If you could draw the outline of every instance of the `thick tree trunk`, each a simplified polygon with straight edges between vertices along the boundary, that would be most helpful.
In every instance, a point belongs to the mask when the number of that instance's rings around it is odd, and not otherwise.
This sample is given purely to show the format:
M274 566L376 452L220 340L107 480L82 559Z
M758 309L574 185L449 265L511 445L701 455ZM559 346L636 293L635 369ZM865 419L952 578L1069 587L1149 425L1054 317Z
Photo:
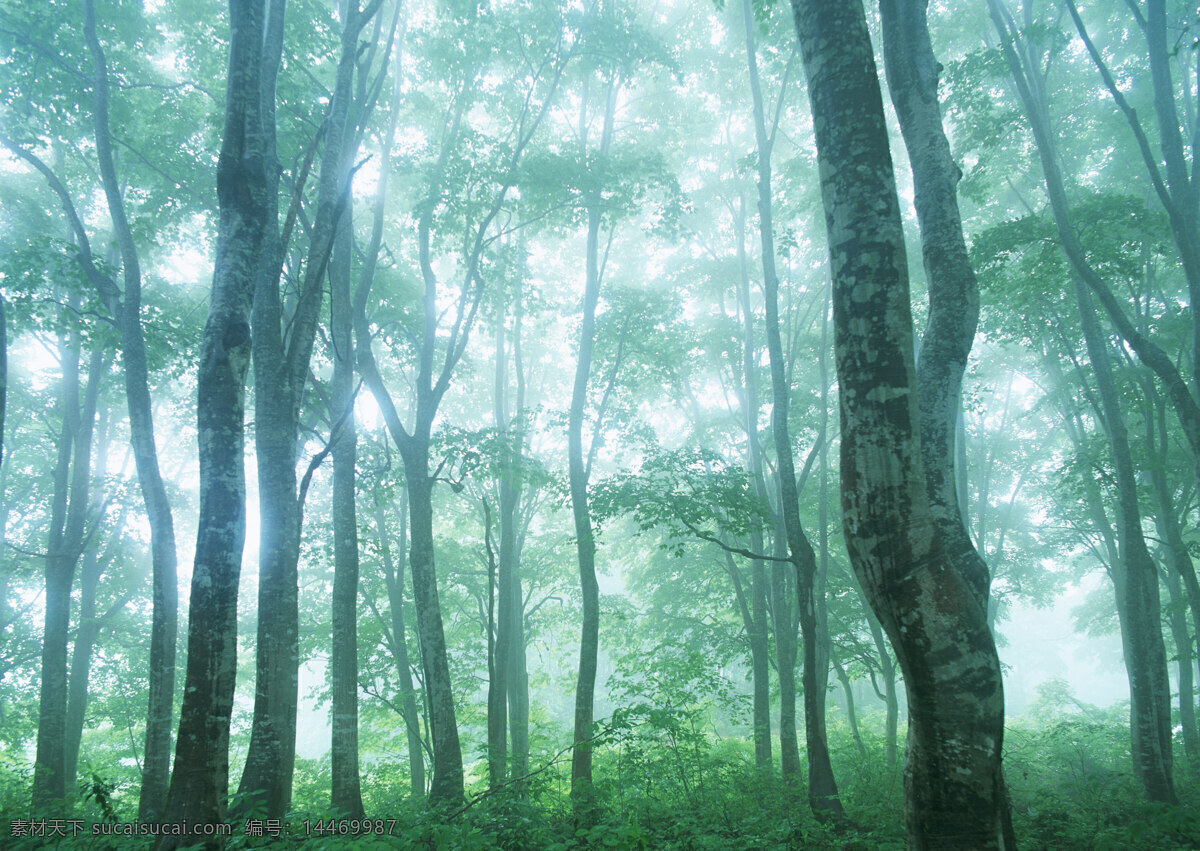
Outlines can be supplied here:
M926 14L927 0L883 0L880 4L887 78L913 171L915 205L921 232L923 258L929 290L929 319L921 344L917 369L917 388L920 411L920 442L930 508L940 544L954 571L970 585L984 614L983 631L990 634L989 602L990 572L969 537L955 474L956 426L960 419L962 384L979 317L979 289L967 249L957 199L957 184L961 173L952 156L944 130L938 96L939 65L932 50ZM989 725L998 742L1003 738L1003 682L998 659L993 664L995 700L983 724ZM998 749L994 761L1005 845L1015 845ZM980 630L972 617L971 629Z
M253 291L273 205L273 183L269 180L261 112L264 92L273 92L279 55L265 35L268 31L282 33L283 0L271 0L269 7L254 0L230 0L232 30L224 137L216 175L220 213L212 294L201 347L197 397L200 474L200 512L189 612L187 668L174 765L164 820L190 825L196 832L189 836L163 837L158 846L161 851L205 840L201 827L224 821L228 785L228 743L236 670L237 594L245 532L244 431L245 380L251 354L250 312Z
M1003 710L997 654L974 585L959 573L943 547L929 504L921 453L907 265L901 221L875 63L861 3L842 0L792 0L814 118L834 285L834 325L841 404L843 520L851 561L868 598L896 650L909 694L909 738L906 777L906 818L910 847L1004 848L1004 798L999 769Z

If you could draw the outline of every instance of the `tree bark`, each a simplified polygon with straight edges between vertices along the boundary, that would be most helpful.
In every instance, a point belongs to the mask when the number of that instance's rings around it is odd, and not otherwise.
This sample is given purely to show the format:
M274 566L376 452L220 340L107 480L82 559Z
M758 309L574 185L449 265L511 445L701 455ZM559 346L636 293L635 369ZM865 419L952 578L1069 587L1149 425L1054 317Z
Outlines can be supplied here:
M1060 244L1074 273L1074 288L1081 325L1100 400L1100 413L1113 457L1118 497L1119 553L1112 570L1131 692L1131 724L1134 769L1151 801L1176 801L1172 775L1169 681L1162 635L1157 572L1143 536L1136 480L1128 438L1105 335L1098 321L1089 288L1104 297L1107 285L1091 266L1076 232L1057 155L1055 138L1049 127L1049 106L1033 64L1019 57L1016 30L998 0L989 0L989 8L1015 85L1035 138Z
M592 772L592 748L595 682L598 663L599 622L599 590L595 564L596 546L588 500L590 453L584 453L583 428L596 330L596 315L602 279L599 241L602 219L600 189L594 189L586 200L587 232L585 254L585 287L582 302L582 318L579 347L568 419L568 463L569 485L579 570L582 604L581 638L575 701L571 786L572 808L577 825L591 824L596 816ZM602 158L608 155L613 134L619 77L614 77L608 86L600 142L594 154ZM579 124L581 150L587 156L587 93L583 97Z
M220 215L209 313L202 340L197 399L200 471L200 512L189 612L187 669L175 759L164 820L190 825L195 831L188 836L164 836L158 844L160 851L206 840L202 826L223 822L228 792L228 743L236 670L237 594L245 532L244 431L245 380L251 354L250 316L252 296L274 204L263 126L263 93L273 93L279 61L278 39L267 40L267 32L282 34L283 0L230 0L231 38L224 135L217 168L217 186Z
M352 252L352 238L348 215L339 228L331 277L331 345L334 364L330 400L330 418L333 470L332 510L335 569L332 595L331 706L331 807L349 819L364 817L360 780L358 733L358 637L359 547L355 501L356 485L357 431L354 412L354 343L352 336L350 281Z
M62 365L62 381L59 408L62 414L62 427L59 435L50 525L45 562L45 607L37 735L32 792L33 812L48 815L64 807L67 794L66 754L68 694L68 645L72 587L83 546L90 510L91 448L104 360L99 347L90 354L86 388L80 399L80 330L72 324L59 341L59 358ZM71 296L71 311L78 311L78 298Z
M750 265L745 243L745 200L740 194L734 220L739 272L737 296L742 320L742 386L740 397L742 408L741 424L746 434L746 461L757 495L763 504L770 504L764 477L759 427L758 359L760 352L754 335L754 317L750 291ZM767 574L763 561L756 560L751 563L750 607L742 607L751 660L752 700L752 730L756 768L765 771L772 767L769 639L767 617ZM748 544L751 553L764 553L763 533L752 528ZM782 759L784 775L794 778L799 776L798 749L794 765L787 754ZM736 569L730 554L726 553L727 570L732 574ZM791 743L796 744L793 709ZM784 668L780 665L781 689ZM794 701L794 673L792 688Z
M803 647L803 678L804 708L809 770L808 783L809 804L818 819L841 820L844 816L829 756L824 715L827 671L821 663L818 605L816 598L816 558L801 521L793 451L788 418L790 389L783 351L778 303L778 275L776 270L773 228L771 159L773 138L768 132L757 66L755 30L751 0L743 0L743 17L755 123L758 170L758 208L766 314L765 325L772 383L772 425L780 492L780 506L789 554L796 572L800 623Z
M303 509L297 489L296 468L300 411L324 290L325 278L340 223L348 218L350 169L355 150L356 127L351 118L359 32L379 8L381 0L374 0L360 13L356 1L344 9L339 62L327 120L309 253L294 315L284 318L279 283L284 248L277 227L273 192L264 269L256 283L254 300L256 457L258 465L260 526L259 601L255 702L249 750L239 790L239 812L259 811L273 818L284 818L290 806L292 778L294 769L299 666L298 623L298 566ZM274 151L274 91L264 98L266 144ZM268 173L273 184L278 184L278 171L274 164Z
M909 737L906 773L906 818L910 847L1004 848L1003 797L1000 770L1003 701L996 651L974 585L960 574L944 549L930 508L921 454L907 261L879 83L861 2L792 0L807 78L815 129L833 277L836 360L840 388L843 522L851 561L868 598L896 650L909 694Z
M913 171L915 206L920 227L923 258L929 290L929 316L917 362L917 389L920 414L920 443L931 513L940 544L953 569L973 588L977 604L984 610L983 632L990 634L989 604L990 570L969 536L955 475L956 426L960 419L963 377L976 332L980 310L978 285L967 248L957 201L957 185L961 172L954 160L943 127L937 89L941 67L933 52L926 13L928 0L880 0L887 80ZM998 656L991 665L994 697L984 721L1000 743L1004 727L1003 681ZM1005 834L1004 845L1016 845L998 751L995 760L998 806ZM981 631L973 617L969 629Z

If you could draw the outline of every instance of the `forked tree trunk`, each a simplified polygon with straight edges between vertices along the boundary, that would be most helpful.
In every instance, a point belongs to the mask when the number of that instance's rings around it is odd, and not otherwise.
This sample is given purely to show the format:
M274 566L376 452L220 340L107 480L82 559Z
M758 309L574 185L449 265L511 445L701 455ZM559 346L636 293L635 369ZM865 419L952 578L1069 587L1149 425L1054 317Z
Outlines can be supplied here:
M199 522L189 610L187 669L175 760L164 820L189 825L194 832L185 836L164 836L157 845L160 851L207 840L201 827L224 821L228 791L228 744L236 671L237 596L245 532L244 431L245 380L251 354L250 314L252 294L259 267L272 201L262 122L263 92L273 92L279 54L265 36L268 31L282 35L283 0L270 0L269 7L259 0L230 0L231 40L223 142L216 172L220 216L209 314L201 344L197 398L200 474Z
M943 547L930 507L921 455L910 299L903 234L877 72L862 5L855 0L792 0L813 112L833 279L834 329L842 427L841 462L843 522L852 565L896 652L909 690L909 736L906 781L906 820L910 847L1004 848L1003 795L999 769L1003 705L996 651L973 583L961 575Z

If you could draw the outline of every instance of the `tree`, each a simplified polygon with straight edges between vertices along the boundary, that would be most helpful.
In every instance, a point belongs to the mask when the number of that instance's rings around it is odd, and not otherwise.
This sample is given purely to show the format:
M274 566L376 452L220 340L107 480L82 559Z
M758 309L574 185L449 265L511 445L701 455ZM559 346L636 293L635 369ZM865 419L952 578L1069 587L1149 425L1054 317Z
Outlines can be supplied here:
M792 0L803 55L816 136L832 274L836 358L840 389L843 524L853 567L896 652L909 694L909 733L906 772L906 818L911 845L919 847L953 844L1003 848L1003 796L1000 772L1003 703L998 661L985 613L969 578L958 572L935 528L923 470L906 252L875 63L861 3Z
M268 120L274 113L264 102L273 98L282 45L284 0L230 0L231 35L223 141L217 167L217 190L220 215L211 299L203 337L198 378L197 415L200 440L200 517L189 607L187 671L174 766L164 820L191 825L194 830L223 821L228 793L228 743L236 670L237 593L245 531L244 432L245 380L251 353L250 315L255 282L271 259L265 245L274 207ZM163 836L158 847L164 851L188 842L187 836Z
M513 138L503 146L494 170L485 178L484 200L476 200L477 185L459 183L475 177L467 170L458 171L467 135L477 141L466 119L477 94L473 87L490 44L492 19L481 20L476 8L454 24L455 51L466 51L456 69L450 100L442 125L441 144L415 215L418 262L423 289L420 325L414 334L416 353L415 402L410 424L406 426L380 372L370 342L374 337L366 311L370 288L364 281L355 298L355 335L359 371L380 408L389 434L398 446L404 466L410 513L410 558L425 686L433 745L432 803L455 804L463 798L463 766L434 561L432 492L443 467L432 468L430 455L433 424L458 364L463 358L485 289L485 267L497 217L504 211L514 175L528 146L548 110L570 52L563 49L560 20L555 15L552 33L530 30L531 45L520 44L517 48L534 50L528 90L509 120ZM460 243L461 282L451 313L448 338L442 329L438 301L443 285L434 264L434 235L460 215L467 236Z
M294 764L299 662L298 635L298 565L303 506L297 486L296 453L301 409L331 256L349 200L353 160L357 150L357 118L352 107L359 56L358 36L380 8L383 0L373 0L360 12L357 2L345 4L336 79L330 101L307 259L293 312L285 316L280 290L280 273L292 222L285 222L283 234L278 231L276 191L271 190L262 274L256 279L254 299L255 448L258 467L260 528L259 609L254 717L249 751L239 790L239 812L262 807L270 817L282 818L289 809ZM274 94L264 98L264 125L270 165L268 175L273 187L279 182L274 145ZM338 454L347 451L344 429L330 439ZM334 416L335 430L342 421L348 399L335 389L335 398L344 408ZM346 508L339 488L338 515ZM346 474L344 465L339 465L338 478ZM344 623L339 616L339 638Z

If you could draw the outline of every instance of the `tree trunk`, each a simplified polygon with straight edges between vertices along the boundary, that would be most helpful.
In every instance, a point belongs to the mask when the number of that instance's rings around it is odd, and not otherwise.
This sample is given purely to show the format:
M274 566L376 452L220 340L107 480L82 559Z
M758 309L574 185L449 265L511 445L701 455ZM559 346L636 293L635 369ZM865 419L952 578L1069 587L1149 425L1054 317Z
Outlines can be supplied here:
M867 751L860 734L859 730L852 685L848 674L840 663L834 658L833 665L836 675L842 687L846 703L847 720L853 739L862 758L867 759Z
M99 169L122 262L124 293L118 294L114 285L96 287L116 321L121 337L123 370L130 427L130 439L150 532L152 575L152 614L148 708L138 816L141 821L156 821L164 810L169 776L178 622L177 556L173 518L159 466L153 424L147 360L141 317L141 278L139 258L126 215L112 150L109 123L109 78L106 57L96 34L94 0L86 0L84 7L85 36L93 57L93 91L95 138Z
M356 481L357 433L354 412L354 343L352 337L350 282L352 251L352 236L347 215L339 228L331 277L331 344L334 363L330 412L333 472L332 510L335 569L332 595L331 710L331 806L347 818L362 818L364 814L360 783L358 732L358 632L359 550L356 508Z
M961 414L962 383L979 318L979 289L965 241L956 195L960 169L953 159L943 126L937 88L941 66L933 53L926 14L927 0L881 0L886 74L912 168L923 257L929 291L929 320L922 340L917 367L917 388L920 413L920 443L930 509L940 545L952 568L971 587L984 614L982 628L971 616L969 630L986 633L992 641L989 614L989 568L970 540L955 475L956 426ZM1000 763L1004 725L1003 680L997 656L988 666L993 674L992 700L979 729L989 729L997 742L994 758L995 781L1005 845L1016 845Z
M746 464L753 481L756 493L763 504L770 504L763 474L762 449L759 436L758 360L760 352L755 339L753 310L750 293L750 266L745 244L745 201L740 195L734 225L739 271L737 297L742 319L742 368L743 384L740 399L742 407L742 426L746 434ZM772 767L769 640L767 618L767 579L765 566L760 559L751 564L751 603L744 624L750 650L753 697L752 710L752 728L756 767L764 772ZM749 537L749 551L762 555L764 551L763 534L754 528ZM785 776L794 767L793 777L798 776L798 749L794 766L786 754L783 759ZM736 570L730 554L726 553L727 568L731 573ZM793 708L791 743L796 742ZM781 665L780 674L782 684L783 670Z
M200 509L189 613L187 668L174 767L163 820L188 824L195 831L188 836L162 837L157 848L163 851L206 839L200 827L224 821L228 785L228 743L236 670L237 594L245 532L244 431L245 378L251 355L250 312L255 280L274 203L263 125L264 92L273 95L282 35L283 0L270 0L269 5L251 0L230 0L231 37L224 137L216 173L220 216L209 315L202 338L197 397L200 472Z
M94 529L89 538L93 541L83 556L80 569L79 617L72 649L68 688L64 753L65 777L67 788L74 788L77 780L78 759L88 702L90 674L95 647L104 619L125 605L124 599L104 618L97 615L96 600L100 580L106 563L111 560L111 552L103 560ZM108 410L101 410L95 432L95 458L104 459L109 451L108 434ZM125 527L125 511L114 522L114 539L118 542ZM92 523L99 524L102 520L102 512L95 512ZM99 501L100 492L93 495L93 506ZM103 481L97 478L97 489L102 491Z
M1107 344L1090 295L1083 281L1076 275L1075 292L1086 345L1095 376L1106 431L1113 458L1118 501L1119 559L1112 570L1131 698L1131 731L1134 772L1142 782L1149 800L1176 803L1172 774L1172 744L1169 677L1162 633L1158 573L1143 536L1134 465Z
M63 415L54 478L51 523L45 562L45 607L37 733L32 794L34 813L51 814L56 807L61 812L68 794L66 754L68 693L68 640L72 588L88 522L92 439L104 360L100 348L90 354L86 390L80 400L80 332L73 325L59 341L59 359L62 366L62 387L59 408ZM71 308L78 311L78 299L71 297Z
M419 800L425 796L425 769L423 743L420 730L416 691L413 684L404 613L404 580L407 545L407 496L405 491L399 507L400 534L397 543L398 568L394 563L382 503L376 503L375 518L384 565L385 584L388 592L393 654L397 669L400 697L401 714L406 726L406 737L409 760L410 786L414 797Z
M939 537L929 503L921 454L909 288L902 226L875 63L861 3L829 0L792 0L814 118L834 287L834 323L841 405L843 522L851 561L868 598L896 650L909 694L909 738L906 777L906 819L910 847L1004 848L1004 799L999 769L1003 705L996 651L974 586L956 570Z
M776 269L773 230L771 153L774 139L768 135L765 110L758 77L754 22L751 0L743 0L743 17L755 124L758 171L758 205L766 315L766 333L772 383L772 430L776 452L780 492L780 506L789 554L796 573L804 665L803 674L804 707L809 771L808 795L810 805L818 819L841 820L844 816L828 752L824 713L827 670L822 670L816 594L816 558L802 525L788 415L790 390L783 351L778 303L778 275Z
M1195 773L1200 766L1200 736L1198 732L1195 702L1195 657L1192 639L1188 629L1186 613L1187 604L1178 575L1168 568L1164 572L1169 595L1168 608L1168 624L1176 646L1177 664L1179 720L1185 753L1190 769Z
M598 189L591 192L586 202L587 228L584 289L579 351L568 418L568 461L569 487L576 540L582 603L580 651L575 701L571 786L572 807L577 824L586 825L593 822L596 814L592 778L592 748L595 682L598 663L599 619L599 591L595 564L596 546L588 502L590 464L583 443L583 426L596 329L596 311L599 300L602 272L599 241L602 222L601 196ZM608 155L612 138L619 79L615 76L608 86L601 138L596 154L602 158ZM580 142L582 151L587 155L587 96L585 91L580 116Z
M429 722L433 745L433 770L429 795L431 803L457 804L463 797L463 764L452 692L452 687L434 565L432 493L433 480L429 472L429 437L427 432L417 432L408 446L401 448L410 504L410 559L417 615L417 623L427 699L429 703Z
M299 665L298 566L302 520L296 473L300 410L324 289L324 282L340 220L348 217L350 165L354 154L355 124L350 119L359 35L371 13L359 13L356 2L344 10L341 51L325 134L310 248L294 315L284 318L278 282L284 249L276 225L273 193L263 272L256 283L254 301L255 439L258 468L260 525L259 602L255 702L249 750L239 790L239 812L261 811L271 818L284 818L290 806L295 749ZM265 99L267 144L274 150L274 112ZM270 180L277 185L279 172L271 155Z
M1074 273L1076 302L1100 401L1100 410L1114 462L1118 497L1119 554L1112 567L1131 694L1131 719L1134 770L1152 801L1175 801L1171 767L1170 692L1162 634L1157 572L1142 533L1135 472L1106 338L1095 313L1089 287L1103 296L1108 286L1088 262L1074 226L1056 150L1056 141L1048 125L1049 107L1032 63L1023 63L1017 52L1015 28L997 0L989 0L989 9L1014 81L1034 135L1060 243Z

